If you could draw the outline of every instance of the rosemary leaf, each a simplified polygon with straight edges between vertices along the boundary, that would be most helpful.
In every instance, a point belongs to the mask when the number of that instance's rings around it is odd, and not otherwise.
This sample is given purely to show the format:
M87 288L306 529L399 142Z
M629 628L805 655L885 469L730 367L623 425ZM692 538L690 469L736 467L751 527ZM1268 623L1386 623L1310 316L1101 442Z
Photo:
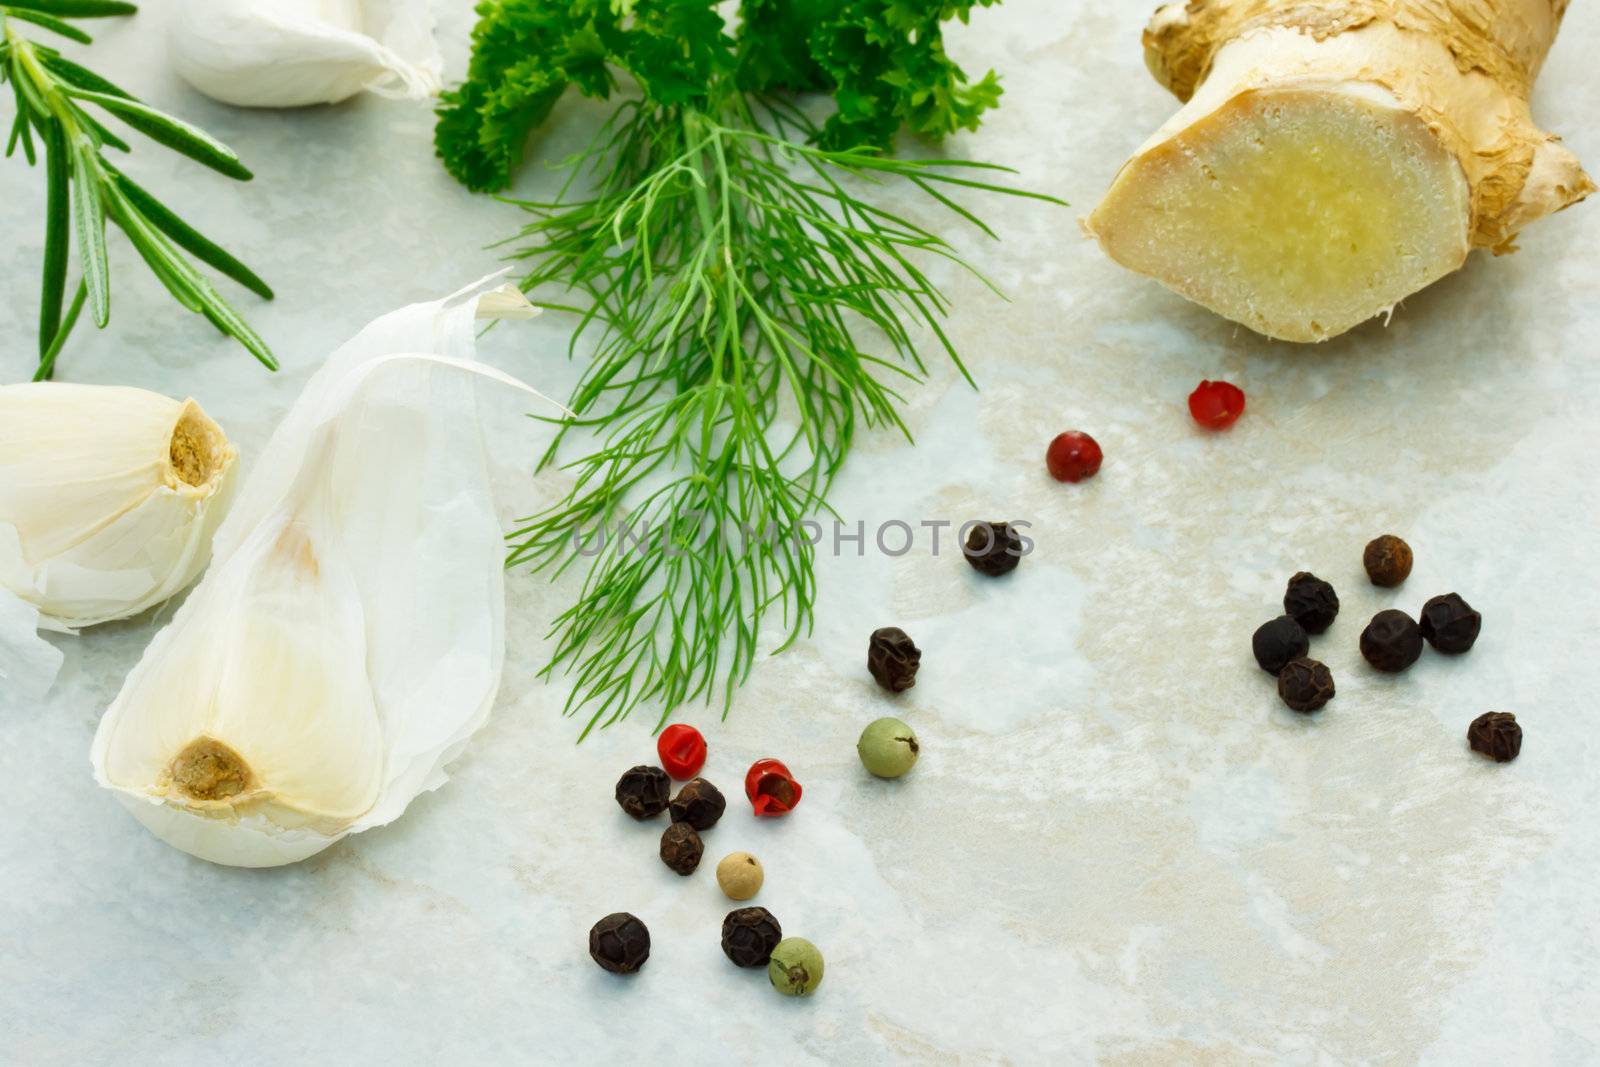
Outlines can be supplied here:
M91 306L97 325L103 327L108 324L110 315L109 268L105 243L103 207L98 185L93 172L94 165L83 151L74 151L72 155L72 172L77 194L72 197L79 258Z
M45 127L45 153L47 174L46 227L39 327L39 347L41 362L50 350L60 330L70 244L71 214L70 191L71 165L65 140L59 123L48 122Z
M14 11L27 10L65 18L80 17L110 17L130 15L137 13L137 5L121 0L7 0L2 6Z
M138 211L180 247L234 281L265 299L272 299L274 294L268 285L240 261L190 226L171 210L121 172L107 165L117 188Z
M133 98L67 86L62 90L69 96L99 105L150 138L221 173L239 180L250 180L253 176L231 149L197 127L168 115Z
M92 44L92 37L68 23L43 12L30 10L14 5L5 5L12 9L8 12L10 17L33 23L74 41L84 44Z

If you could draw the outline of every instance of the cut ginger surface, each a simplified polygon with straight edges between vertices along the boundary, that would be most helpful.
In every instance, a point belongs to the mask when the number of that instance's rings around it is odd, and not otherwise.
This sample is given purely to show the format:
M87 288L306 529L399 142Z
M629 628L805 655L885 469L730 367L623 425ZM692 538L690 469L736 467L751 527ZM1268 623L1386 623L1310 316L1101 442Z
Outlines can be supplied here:
M1321 92L1266 90L1247 93L1128 164L1088 223L1114 260L1225 316L1269 336L1295 341L1319 341L1343 332L1461 266L1469 250L1468 185L1460 167L1420 120L1385 100L1382 91Z
M1527 98L1566 11L1564 0L1186 0L1159 7L1144 32L1145 65L1184 104L1123 166L1085 226L1114 260L1237 322L1269 336L1292 341L1322 341L1393 309L1399 301L1461 266L1473 248L1510 252L1522 227L1587 197L1596 188L1570 151L1532 119Z

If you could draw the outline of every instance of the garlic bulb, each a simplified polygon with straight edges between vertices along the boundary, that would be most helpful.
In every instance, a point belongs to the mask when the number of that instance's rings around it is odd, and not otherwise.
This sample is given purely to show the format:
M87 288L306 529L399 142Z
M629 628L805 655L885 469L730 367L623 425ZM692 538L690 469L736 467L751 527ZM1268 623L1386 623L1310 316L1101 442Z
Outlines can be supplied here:
M413 99L432 97L441 89L443 62L433 38L433 19L427 0L180 0L168 29L169 58L182 79L215 100L241 107L293 107L339 102L362 91Z
M208 563L212 535L227 508L238 456L219 426L191 399L182 402L139 389L50 383L0 386L0 602L0 660L0 677L35 696L48 687L60 657L43 654L32 627L65 631L135 615L183 590Z
M524 317L533 309L512 289L479 284L442 301L408 307L377 320L331 356L284 418L216 538L214 564L166 629L157 635L100 723L91 754L96 776L163 840L204 859L239 866L269 866L301 860L345 836L392 821L419 793L444 783L444 768L486 718L498 690L504 654L503 540L494 505L472 374L527 388L472 360L474 316Z

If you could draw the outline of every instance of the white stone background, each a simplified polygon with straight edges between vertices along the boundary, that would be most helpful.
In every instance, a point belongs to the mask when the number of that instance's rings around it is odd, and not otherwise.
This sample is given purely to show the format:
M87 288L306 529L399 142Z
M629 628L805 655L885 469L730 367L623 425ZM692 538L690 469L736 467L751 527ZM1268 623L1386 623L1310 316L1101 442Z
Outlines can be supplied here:
M97 720L165 612L65 640L65 674L42 707L0 702L0 1062L24 1064L127 1062L751 1062L1583 1064L1600 1058L1600 793L1596 408L1600 401L1600 203L1530 229L1517 256L1482 258L1378 322L1316 349L1267 342L1112 266L1075 228L1122 160L1175 106L1144 72L1137 40L1147 5L1116 0L1010 0L949 35L959 60L1004 73L1006 106L946 151L1015 165L1021 183L1070 200L1072 211L989 200L1002 241L960 240L1012 302L956 277L954 331L983 387L974 393L943 366L909 398L916 449L884 433L864 437L834 499L848 518L1028 517L1039 549L1006 581L984 581L954 555L824 559L815 637L759 667L726 722L703 707L684 712L710 736L708 774L736 800L708 841L709 858L747 847L768 865L761 902L827 953L827 978L815 998L791 1002L727 963L716 946L723 901L708 865L685 881L654 858L658 825L633 825L610 800L615 775L654 752L646 713L576 746L559 687L540 682L543 624L570 593L521 572L510 575L510 657L500 704L441 790L418 800L404 819L286 870L223 870L161 845L91 781L86 753ZM275 377L169 302L120 236L112 238L114 322L104 334L83 328L59 363L62 378L194 394L240 444L246 465L321 357L372 317L486 274L515 212L456 186L432 158L428 109L375 99L295 113L247 113L202 100L164 67L159 1L132 19L101 24L93 61L118 82L221 136L257 171L241 186L142 143L127 169L263 273L280 294L270 306L229 289L284 360ZM1315 719L1293 717L1249 657L1248 638L1300 567L1333 580L1345 611L1315 648L1337 674L1340 695ZM0 381L31 371L43 177L14 159L0 165ZM1372 673L1355 649L1366 616L1455 589L1485 613L1484 639L1460 660L1428 654L1403 677ZM1537 90L1536 114L1600 167L1600 8L1576 3ZM572 380L558 317L490 333L484 357L557 392ZM587 926L618 908L644 916L655 936L651 963L631 981L602 974L585 955ZM870 780L852 750L864 722L894 712L915 724L926 754L907 780ZM758 824L738 797L743 768L764 754L785 757L807 788L793 817ZM918 687L890 699L862 669L869 629L903 624L926 652ZM1094 432L1108 455L1098 479L1073 487L1050 482L1040 460L1050 436L1072 426ZM1244 386L1251 407L1229 434L1197 431L1183 407L1196 380L1223 376ZM534 433L512 421L492 426L509 517L529 511ZM1466 723L1485 709L1515 710L1527 731L1521 759L1498 767L1466 751ZM1394 594L1363 581L1360 547L1386 530L1416 546L1416 573ZM602 112L570 102L533 154L561 156ZM468 5L438 3L450 74L464 69Z

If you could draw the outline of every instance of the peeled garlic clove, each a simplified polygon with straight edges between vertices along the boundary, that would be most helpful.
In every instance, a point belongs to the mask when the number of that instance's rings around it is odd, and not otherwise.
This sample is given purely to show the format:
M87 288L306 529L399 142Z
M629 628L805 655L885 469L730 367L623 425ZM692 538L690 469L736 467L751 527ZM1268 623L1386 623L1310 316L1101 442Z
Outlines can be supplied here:
M472 376L511 380L472 360L475 314L521 315L528 303L487 287L490 279L440 302L410 306L376 321L330 356L284 417L215 540L216 562L165 630L158 635L102 720L90 755L97 775L160 838L203 859L240 866L269 866L303 859L347 835L393 821L419 793L443 784L445 767L487 717L498 690L504 654L503 550Z
M442 58L433 39L434 22L427 0L180 0L168 29L169 58L182 79L215 100L241 107L295 107L338 102L363 91L401 98L424 99L437 94L442 84Z
M257 529L244 548L216 568L152 645L113 705L94 744L100 781L121 792L131 811L157 833L187 835L180 847L217 862L259 865L257 851L241 846L271 843L269 859L299 859L324 847L374 807L381 787L385 760L383 734L365 667L362 607L338 548L322 542L328 525L285 518ZM188 822L173 822L173 809L195 816Z
M179 401L138 389L53 383L32 383L0 387L0 595L36 608L40 628L68 630L135 615L183 590L208 563L211 539L230 499L238 455L219 426L192 399ZM4 613L14 625L0 628L0 638L18 659L27 627L14 624L21 610L13 606Z

